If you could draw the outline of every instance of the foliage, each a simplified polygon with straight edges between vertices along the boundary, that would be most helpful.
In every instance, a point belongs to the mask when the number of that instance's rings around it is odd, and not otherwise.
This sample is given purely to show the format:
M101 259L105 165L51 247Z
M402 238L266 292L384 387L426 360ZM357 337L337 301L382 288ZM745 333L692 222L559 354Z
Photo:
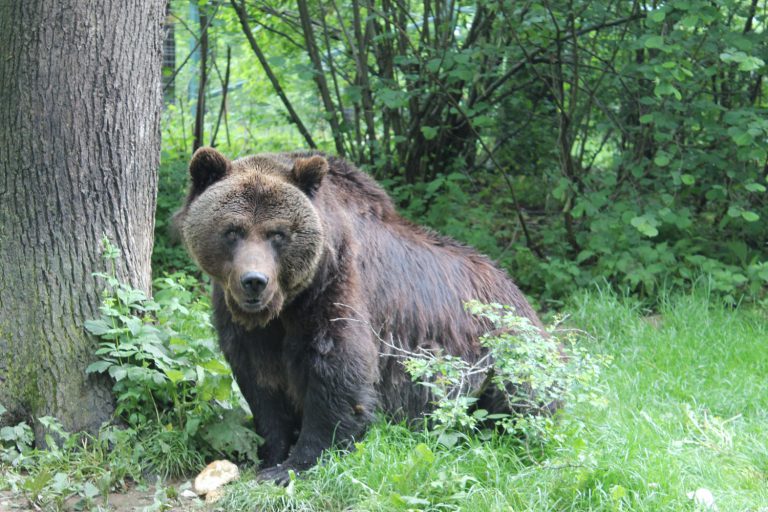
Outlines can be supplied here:
M152 255L152 263L153 277L158 278L179 272L192 276L202 276L198 269L193 263L182 244L178 226L174 225L173 215L182 204L182 198L181 191L185 190L188 179L187 166L187 159L179 160L165 159L158 170L158 191L154 233L155 239ZM185 285L190 286L191 282Z
M378 422L351 453L329 453L320 465L293 482L287 489L259 484L247 475L229 490L219 510L251 510L255 502L265 511L422 510L521 510L666 511L695 510L687 494L701 487L710 489L720 510L758 510L768 502L768 489L765 485L768 437L765 427L765 411L768 406L768 361L763 355L768 347L768 324L763 310L747 308L725 308L702 289L692 296L661 296L661 314L649 317L640 302L599 290L578 295L565 309L572 314L566 323L581 326L592 335L581 342L592 351L612 356L613 362L601 372L604 406L598 406L590 400L565 405L547 444L538 447L524 446L514 436L468 432L455 444L447 447L428 431L414 432L404 426Z
M460 431L485 427L489 420L494 421L508 434L524 436L526 441L545 440L551 432L554 424L551 409L564 402L573 405L586 401L598 404L603 391L598 384L600 369L609 363L607 358L589 354L584 348L575 344L576 331L567 331L565 337L543 333L527 319L516 315L513 307L470 301L465 308L474 315L488 320L491 330L480 338L480 343L486 350L486 354L473 364L444 353L425 352L412 354L404 363L406 369L414 380L429 388L434 409L429 416L436 425L441 441L445 444L455 443ZM492 414L476 406L479 395L494 388L499 400L505 401L510 414Z
M186 288L195 281L181 273L156 279L154 298L149 298L142 292L121 283L111 274L98 274L107 284L100 310L100 318L86 322L85 328L100 339L96 355L100 358L86 369L90 373L106 373L114 380L113 389L117 402L115 414L131 427L145 435L147 468L166 476L177 476L199 468L205 457L220 454L257 460L256 451L259 439L252 431L241 426L246 416L240 405L244 402L235 385L229 367L224 363L215 341L209 319L209 303ZM120 256L105 239L105 257L111 261Z
M66 432L54 417L41 417L37 421L45 431L45 449L32 447L33 437L32 428L23 423L13 427L5 427L16 432L11 444L4 434L0 445L0 466L3 470L0 487L25 496L28 501L37 507L47 510L63 510L65 501L74 502L79 509L94 507L98 501L105 501L108 492L125 489L129 480L138 481L143 477L142 450L134 430L105 426L95 436L86 433L74 434Z
M206 134L214 132L222 105L225 124L217 140L229 154L290 149L310 144L293 128L241 29L249 26L275 77L319 148L348 156L380 179L409 218L476 246L509 268L525 290L558 306L571 292L596 281L607 281L653 302L660 286L690 287L704 273L724 300L734 303L744 297L762 300L768 279L765 219L768 214L765 142L768 138L765 71L768 49L764 0L735 1L675 0L664 3L598 1L513 3L505 0L406 3L347 0L302 0L295 5L276 0L245 3L234 1L246 11L245 22L228 3L200 2L200 9L210 14L211 60L216 79L208 82ZM188 159L194 98L180 84L195 84L197 70L188 63L176 77L176 93L165 114L164 162ZM200 31L188 18L176 36L178 56L188 56ZM225 48L232 48L230 93L221 104ZM186 3L172 5L178 19L186 19Z

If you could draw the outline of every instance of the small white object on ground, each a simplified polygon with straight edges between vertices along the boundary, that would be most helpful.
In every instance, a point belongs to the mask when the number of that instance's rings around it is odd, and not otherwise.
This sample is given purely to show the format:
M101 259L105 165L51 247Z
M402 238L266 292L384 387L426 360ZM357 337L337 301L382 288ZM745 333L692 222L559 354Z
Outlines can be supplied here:
M198 497L197 493L196 493L190 489L187 489L180 492L180 496L183 498L188 499L197 499Z
M211 463L195 478L194 487L194 491L199 495L207 495L218 489L228 483L239 478L239 471L236 465L226 460L218 460Z
M695 505L704 509L704 510L708 510L717 511L718 509L715 503L713 493L712 495L711 491L705 488L699 488L694 491L687 493L687 497L692 500L693 500Z

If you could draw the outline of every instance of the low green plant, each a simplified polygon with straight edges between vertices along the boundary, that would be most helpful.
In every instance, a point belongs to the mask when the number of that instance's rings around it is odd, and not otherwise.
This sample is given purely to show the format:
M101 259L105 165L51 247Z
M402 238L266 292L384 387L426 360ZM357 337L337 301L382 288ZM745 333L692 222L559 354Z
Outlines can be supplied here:
M487 350L485 355L474 363L440 352L425 352L413 353L403 362L407 371L415 381L429 388L434 408L429 414L442 443L454 444L458 438L456 432L486 426L488 420L493 420L507 433L519 435L529 441L534 439L545 440L551 431L554 420L552 414L541 414L557 404L589 402L600 405L602 392L598 380L601 369L609 363L609 357L589 353L584 347L578 345L578 331L569 330L545 334L528 319L517 315L513 307L497 304L485 304L478 301L470 301L465 306L470 313L488 321L492 329L480 338L480 344ZM492 387L505 402L510 414L492 413L476 406L479 396Z
M8 425L0 428L0 462L5 463L12 464L23 454L31 449L34 439L34 434L30 426L26 422L22 422L15 425ZM6 408L0 404L0 418L7 412Z
M145 293L120 282L111 272L99 275L106 283L99 318L85 322L86 329L100 339L96 354L100 359L87 367L87 373L107 373L113 380L113 392L117 400L116 415L139 433L146 443L145 457L150 468L164 476L179 476L199 467L206 457L218 454L257 461L256 449L260 440L256 434L243 426L246 416L243 400L219 351L209 319L210 306L206 298L189 290L197 281L180 272L154 280L154 298L147 297ZM119 257L119 253L105 240L104 257L109 261ZM239 441L235 443L228 438L235 433Z
M593 399L564 403L548 442L531 450L514 435L465 429L460 442L447 447L435 433L378 420L350 454L336 449L325 454L320 464L284 488L258 483L250 471L232 485L217 506L221 511L252 511L256 502L262 511L512 511L697 511L689 493L701 487L710 490L720 511L761 511L768 502L768 432L765 427L768 404L768 357L768 324L764 310L748 306L725 307L712 295L660 296L661 311L651 317L641 301L598 289L575 297L567 308L571 315L565 323L578 326L593 335L577 341L592 352L613 356L611 364L601 370L599 405Z
M136 431L106 425L95 435L84 433L73 434L66 431L54 417L40 417L36 421L44 433L45 447L33 447L33 429L25 423L3 429L3 441L0 445L0 452L3 456L0 465L1 473L0 487L23 496L38 509L51 510L63 510L65 502L75 499L78 510L91 509L100 500L104 501L110 492L126 488L128 480L140 480L142 476L141 450ZM6 440L11 432L15 433L10 444Z

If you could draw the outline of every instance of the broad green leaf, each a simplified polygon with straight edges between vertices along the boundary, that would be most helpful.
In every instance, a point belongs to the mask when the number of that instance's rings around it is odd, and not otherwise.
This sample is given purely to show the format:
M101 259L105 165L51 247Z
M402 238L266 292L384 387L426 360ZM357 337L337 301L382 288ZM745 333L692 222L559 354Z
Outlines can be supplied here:
M664 40L663 36L659 35L652 35L646 39L644 44L646 48L659 49L664 48Z
M103 320L99 319L97 320L87 320L84 322L84 326L87 331L96 336L100 336L110 331L112 327Z
M667 166L670 162L670 160L669 155L663 152L661 152L654 158L654 162L657 166L662 167Z
M91 499L99 495L101 493L98 489L94 484L90 482L86 482L83 487L83 492L84 496Z
M435 138L438 132L438 129L434 127L428 126L422 126L421 131L423 135L426 140L431 140Z
M115 379L115 381L120 381L126 377L127 373L127 369L121 366L111 366L109 369L109 373L111 377Z
M91 364L85 369L86 373L102 373L114 364L109 361L97 361Z
M638 216L631 219L631 225L635 227L640 233L648 237L655 237L659 233L657 229L658 222L655 218L651 217L647 215Z
M165 375L169 378L172 383L175 384L183 380L184 374L182 371L171 369L164 370Z
M742 210L741 215L744 220L748 222L754 222L758 220L759 220L760 216L756 213L751 211L743 211Z

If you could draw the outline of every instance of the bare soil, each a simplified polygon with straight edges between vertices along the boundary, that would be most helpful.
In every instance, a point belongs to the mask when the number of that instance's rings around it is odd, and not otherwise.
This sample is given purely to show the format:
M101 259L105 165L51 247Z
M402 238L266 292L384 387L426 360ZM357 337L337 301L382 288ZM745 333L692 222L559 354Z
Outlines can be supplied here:
M116 493L110 493L106 502L100 497L95 499L92 510L107 512L143 512L147 510L159 510L175 512L205 511L213 508L205 505L204 501L197 498L190 499L181 497L165 502L167 508L154 507L156 489L154 485L146 487L133 487L124 492ZM30 502L25 496L7 491L0 491L0 512L36 512L52 510L57 510L52 507L40 507ZM90 510L86 507L82 508L81 497L74 496L65 501L63 511L71 512ZM178 485L166 484L166 488L174 487L178 490Z

